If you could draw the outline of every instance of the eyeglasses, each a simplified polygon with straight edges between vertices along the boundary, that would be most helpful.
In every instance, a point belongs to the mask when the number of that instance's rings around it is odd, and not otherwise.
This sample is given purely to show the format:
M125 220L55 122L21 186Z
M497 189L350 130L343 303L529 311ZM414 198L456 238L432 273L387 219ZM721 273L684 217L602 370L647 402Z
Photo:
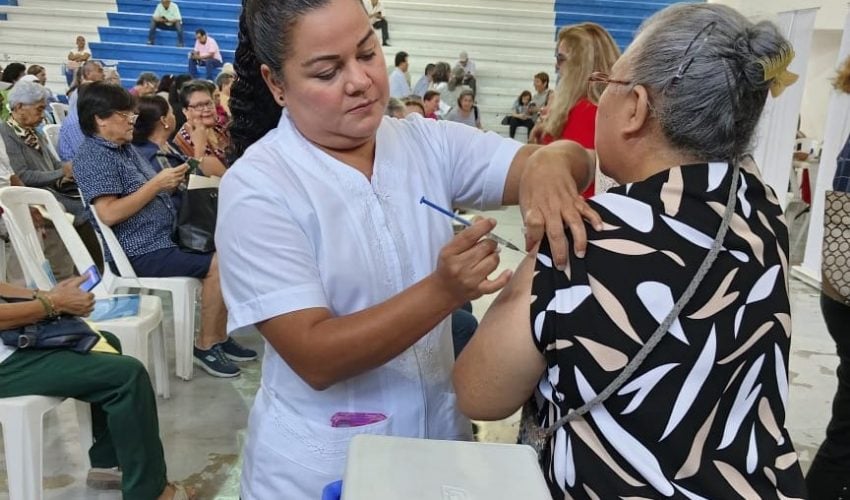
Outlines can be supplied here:
M119 115L125 118L131 123L135 123L139 115L136 113L132 113L116 111L115 114Z
M628 81L612 79L609 75L603 72L593 72L588 79L588 94L598 99L606 89L609 84L625 85L628 86L632 84L632 82Z
M215 108L215 104L211 101L206 101L208 102L199 103L186 106L189 108L196 111L201 111L207 109L213 109Z

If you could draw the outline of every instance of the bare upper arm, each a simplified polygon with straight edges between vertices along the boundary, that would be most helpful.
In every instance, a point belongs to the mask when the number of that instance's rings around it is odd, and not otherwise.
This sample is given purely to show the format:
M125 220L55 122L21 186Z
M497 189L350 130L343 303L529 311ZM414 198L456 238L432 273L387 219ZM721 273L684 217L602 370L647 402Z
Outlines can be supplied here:
M501 419L511 415L529 398L545 368L545 359L538 351L533 341L529 313L535 258L529 255L521 263L511 281L489 308L473 338L463 351L456 364L453 377L459 405L462 412L473 418L487 420Z

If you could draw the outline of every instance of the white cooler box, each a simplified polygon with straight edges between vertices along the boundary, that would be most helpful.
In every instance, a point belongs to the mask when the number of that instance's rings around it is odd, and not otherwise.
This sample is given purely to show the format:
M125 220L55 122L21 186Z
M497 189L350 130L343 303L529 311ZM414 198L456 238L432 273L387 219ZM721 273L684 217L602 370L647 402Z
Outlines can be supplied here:
M343 483L342 500L552 500L532 448L521 445L416 439L363 434L355 436L351 441Z

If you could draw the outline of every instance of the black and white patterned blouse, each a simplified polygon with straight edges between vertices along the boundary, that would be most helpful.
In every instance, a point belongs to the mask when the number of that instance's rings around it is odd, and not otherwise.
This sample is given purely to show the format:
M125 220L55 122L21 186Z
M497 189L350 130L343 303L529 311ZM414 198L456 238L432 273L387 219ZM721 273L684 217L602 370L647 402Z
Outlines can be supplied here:
M805 490L796 453L784 425L788 390L788 362L791 320L787 283L788 236L784 219L773 192L763 184L752 162L742 165L735 212L721 252L694 297L641 367L608 401L560 429L544 449L542 468L554 498L621 499L658 498L709 499L805 497ZM707 254L719 227L731 183L732 170L726 163L679 166L637 183L617 187L589 201L606 222L603 231L588 230L588 252L583 260L572 254L565 272L554 269L547 241L541 246L532 291L531 318L535 342L549 366L538 384L539 421L544 427L598 395L620 372L669 313Z

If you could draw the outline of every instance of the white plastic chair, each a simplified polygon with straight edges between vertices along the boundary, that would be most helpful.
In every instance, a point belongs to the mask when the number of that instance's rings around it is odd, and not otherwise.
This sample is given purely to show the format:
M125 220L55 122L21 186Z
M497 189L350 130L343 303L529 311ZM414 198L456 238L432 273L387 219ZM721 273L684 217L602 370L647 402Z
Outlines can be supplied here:
M49 411L57 407L63 402L64 398L37 396L32 395L8 398L0 398L0 426L3 431L9 500L42 500L43 454L43 417ZM92 444L90 405L77 400L76 407L81 447L88 463L88 451Z
M52 102L54 103L50 103L51 110L53 114L55 121L57 125L61 125L64 120L68 114L69 108L68 104L61 103L57 102Z
M13 246L27 281L42 289L51 289L54 285L43 266L46 261L41 246L39 237L34 227L29 209L31 205L43 205L55 228L66 247L77 269L81 274L95 264L62 207L49 190L21 187L0 188L0 205L3 209L3 218L9 231ZM148 351L149 340L153 341L153 366L157 393L167 399L170 395L167 366L163 340L162 323L162 307L159 298L154 296L142 296L138 316L119 318L94 323L99 329L111 332L121 340L123 353L136 358L151 372ZM91 290L99 299L110 296L102 283Z
M58 152L59 132L60 134L61 125L57 124L48 124L43 127L43 132L46 138L49 145L52 148L52 152L58 160L59 157Z
M133 288L141 288L166 291L171 294L173 314L173 329L175 341L176 373L178 377L187 381L193 377L193 349L194 341L196 300L202 287L201 280L189 277L172 277L162 278L138 277L129 261L112 229L101 221L93 207L88 207L98 226L103 242L111 254L119 275L113 273L106 265L103 278L110 291Z

